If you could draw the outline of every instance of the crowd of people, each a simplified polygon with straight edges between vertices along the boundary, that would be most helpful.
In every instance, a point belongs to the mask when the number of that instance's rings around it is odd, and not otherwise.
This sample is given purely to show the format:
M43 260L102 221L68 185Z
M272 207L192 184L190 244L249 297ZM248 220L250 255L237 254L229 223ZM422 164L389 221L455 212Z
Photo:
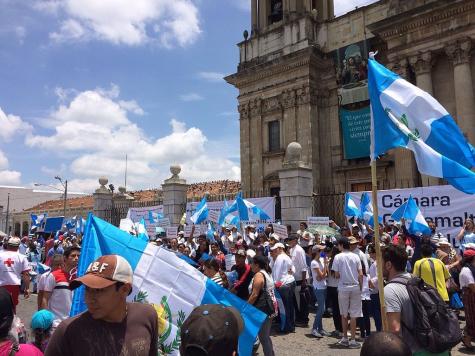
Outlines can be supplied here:
M186 238L184 231L180 231L177 238L155 237L150 242L168 249L192 264L211 280L265 313L267 317L259 332L256 347L260 342L265 356L275 355L271 334L273 329L280 334L294 333L296 327L305 328L316 338L337 338L336 347L359 349L363 341L362 354L370 355L378 345L377 340L394 343L403 355L449 355L450 349L435 353L414 332L418 307L411 292L415 280L423 281L445 305L450 313L464 311L466 324L462 341L467 348L472 349L472 339L475 335L475 227L470 217L456 238L457 248L431 224L431 236L411 236L404 223L379 225L383 276L378 276L374 231L366 222L356 219L341 227L330 221L335 234L312 233L304 221L296 232L288 225L285 238L274 232L272 223L260 229L248 224L240 232L237 226L226 226L212 235L194 236L194 228ZM133 272L127 261L119 255L103 256L91 265L84 276L77 278L77 266L81 251L81 237L63 235L53 236L8 237L0 248L0 354L34 355L97 354L117 355L126 352L142 355L160 352L157 336L160 327L154 308L125 302L131 290ZM212 305L191 314L181 329L182 355L224 354L237 354L237 340L243 323L236 310L215 310ZM16 313L20 293L27 299L32 291L38 294L38 310L31 319L32 340L28 338ZM73 289L85 284L88 312L69 319ZM385 280L384 299L385 315L381 314L378 281L381 277ZM324 329L323 318L332 315L333 330ZM215 330L219 321L226 321L227 332ZM199 335L211 334L213 341L204 342ZM393 336L382 333L384 320ZM205 322L203 316L214 315ZM310 322L311 311L316 314Z

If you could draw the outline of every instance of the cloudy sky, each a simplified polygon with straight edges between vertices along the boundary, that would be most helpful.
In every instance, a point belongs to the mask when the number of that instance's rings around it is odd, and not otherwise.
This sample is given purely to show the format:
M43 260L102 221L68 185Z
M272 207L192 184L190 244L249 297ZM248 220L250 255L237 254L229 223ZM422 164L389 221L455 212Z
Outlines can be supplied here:
M129 0L0 0L0 135L0 184L29 186L36 182L54 185L54 176L59 175L69 180L71 190L90 192L98 186L97 178L105 174L113 184L123 185L126 153L128 157L128 187L132 189L156 187L170 175L168 167L174 162L183 165L182 176L191 182L224 178L239 179L239 137L236 90L222 80L223 75L235 72L238 58L237 44L250 21L249 0L135 0L132 7ZM375 0L335 0L336 13L340 14Z

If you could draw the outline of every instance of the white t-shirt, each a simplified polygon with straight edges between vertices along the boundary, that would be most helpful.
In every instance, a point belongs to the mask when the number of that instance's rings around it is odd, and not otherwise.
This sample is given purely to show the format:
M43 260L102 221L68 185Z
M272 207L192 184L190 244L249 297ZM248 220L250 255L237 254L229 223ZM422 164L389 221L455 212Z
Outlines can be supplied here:
M324 262L322 258L319 258L319 260L312 260L311 265L313 281L313 287L316 289L326 289L327 287L327 283L326 278L325 278L321 280L317 280L317 274L314 269L319 269L323 274L324 266Z
M55 271L46 273L45 276L43 290L51 293L48 303L48 309L55 315L55 325L69 317L72 301L72 292L69 288L68 276L62 270L55 270Z
M475 284L475 280L473 275L471 271L468 267L463 267L459 276L460 288L468 287L469 284Z
M362 286L361 295L361 300L371 300L370 296L369 281L369 277L364 275L363 276Z
M30 271L30 266L26 256L21 254L16 251L0 250L0 286L11 285L21 285L21 276L22 272Z
M348 291L359 290L359 282L358 278L359 274L358 270L362 270L361 262L359 256L355 253L346 250L339 254L335 256L332 266L332 271L339 272L340 276L338 284L338 290L343 291Z
M301 246L297 245L295 247L291 249L290 253L292 262L295 268L295 272L294 276L296 281L301 281L302 279L302 273L305 272L305 279L309 278L308 277L308 267L306 261L306 256L305 252Z
M374 288L371 288L370 291L371 294L375 294L379 293L378 284L377 270L377 266L376 261L372 263L369 269L369 277L374 286Z
M280 282L283 284L289 284L295 281L294 277L291 273L293 267L292 260L285 253L281 253L276 258L272 267L272 277L275 283Z

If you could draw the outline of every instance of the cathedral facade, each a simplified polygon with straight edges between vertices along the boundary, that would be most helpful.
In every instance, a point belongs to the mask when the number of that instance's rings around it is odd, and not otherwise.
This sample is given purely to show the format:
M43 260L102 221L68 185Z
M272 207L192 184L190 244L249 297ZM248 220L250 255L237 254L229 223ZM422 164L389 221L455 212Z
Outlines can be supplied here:
M332 0L252 0L250 31L244 32L244 39L239 45L239 62L236 73L224 78L239 90L241 177L242 189L245 193L260 192L267 195L278 195L280 185L278 173L283 167L286 147L292 142L298 142L302 147L301 159L312 171L314 193L319 194L366 190L370 189L371 179L369 160L370 119L366 64L369 51L378 51L376 59L406 79L431 94L447 109L471 143L475 146L475 101L473 84L475 79L475 57L471 56L475 32L475 0L381 0L338 17L334 17L334 4ZM400 188L443 184L440 179L419 175L412 152L402 149L394 149L378 159L378 180L380 188Z

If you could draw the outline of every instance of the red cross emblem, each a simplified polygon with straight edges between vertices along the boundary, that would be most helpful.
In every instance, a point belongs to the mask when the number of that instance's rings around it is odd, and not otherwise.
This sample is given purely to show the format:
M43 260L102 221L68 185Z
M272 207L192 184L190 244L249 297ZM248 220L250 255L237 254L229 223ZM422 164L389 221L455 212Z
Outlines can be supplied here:
M4 264L9 266L7 267L11 267L14 263L14 261L10 258L9 258L3 262L5 263Z

